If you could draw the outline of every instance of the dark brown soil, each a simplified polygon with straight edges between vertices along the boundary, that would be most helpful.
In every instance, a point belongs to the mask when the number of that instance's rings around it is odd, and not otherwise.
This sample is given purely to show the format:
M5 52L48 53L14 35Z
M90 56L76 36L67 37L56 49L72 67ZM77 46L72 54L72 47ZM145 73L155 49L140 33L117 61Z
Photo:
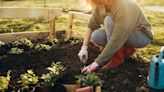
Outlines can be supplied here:
M46 67L50 66L52 62L56 62L60 61L63 65L67 67L65 76L64 77L60 82L68 84L75 83L75 80L76 82L75 75L81 74L81 69L83 66L79 59L77 55L79 50L80 50L81 44L76 45L72 46L68 44L65 44L52 49L51 51L28 51L20 55L12 55L0 56L0 75L6 75L7 70L12 70L11 75L11 85L15 87L18 87L17 81L19 80L20 74L25 73L27 69L33 69L38 76L40 76L44 73L46 72ZM103 79L104 79L105 83L103 89L106 89L102 92L149 92L149 89L147 85L147 79L149 64L143 61L135 59L136 58L130 58L126 60L124 64L120 66L119 71L119 72L115 74L111 74L110 72L106 71L101 72L100 74ZM90 45L89 50L89 61L94 61L94 60L98 55L100 53L98 49L92 45Z

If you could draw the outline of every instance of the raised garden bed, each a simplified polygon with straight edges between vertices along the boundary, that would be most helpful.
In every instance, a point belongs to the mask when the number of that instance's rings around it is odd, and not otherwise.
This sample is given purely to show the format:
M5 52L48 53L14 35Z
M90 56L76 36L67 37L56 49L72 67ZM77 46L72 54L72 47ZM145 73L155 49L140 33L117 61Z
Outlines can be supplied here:
M59 84L76 84L76 80L75 76L80 75L81 73L81 69L83 66L78 57L77 54L82 44L82 43L73 44L74 42L70 44L70 40L66 42L61 42L60 44L53 46L53 48L47 51L48 50L40 50L32 49L22 46L15 46L22 49L23 47L24 51L24 52L20 54L16 55L12 55L8 53L13 46L13 45L9 43L9 44L3 46L0 51L0 75L2 76L6 76L6 74L10 69L11 71L11 77L10 86L11 86L15 89L19 89L21 85L17 82L20 81L20 75L26 73L26 71L30 69L34 70L34 71L37 76L41 76L42 74L47 73L47 72L46 68L50 66L51 66L52 62L59 62L67 68L63 77L59 80L58 81ZM126 61L120 68L118 73L114 74L113 74L108 71L97 71L98 73L105 82L102 88L102 92L149 92L149 89L147 85L147 76L149 65L148 63L141 60L141 59L130 58L126 60ZM98 49L99 48L97 48L91 44L90 43L89 50L89 60L88 64L92 62L98 55L100 53ZM49 45L51 46L52 44L46 41L38 41L33 43L37 44L40 43ZM77 39L73 40L74 41Z

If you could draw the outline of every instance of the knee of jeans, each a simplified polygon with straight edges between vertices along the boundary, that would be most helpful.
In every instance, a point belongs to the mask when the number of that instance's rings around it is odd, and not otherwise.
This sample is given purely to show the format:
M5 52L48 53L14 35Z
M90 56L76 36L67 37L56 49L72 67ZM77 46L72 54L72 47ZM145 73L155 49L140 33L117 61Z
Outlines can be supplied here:
M113 18L112 20L111 16L106 16L104 20L104 25L107 26L112 26L114 23Z
M107 37L105 31L103 29L99 29L97 30L96 30L92 33L91 38L91 42L92 42L97 45L101 46L105 46L107 42Z

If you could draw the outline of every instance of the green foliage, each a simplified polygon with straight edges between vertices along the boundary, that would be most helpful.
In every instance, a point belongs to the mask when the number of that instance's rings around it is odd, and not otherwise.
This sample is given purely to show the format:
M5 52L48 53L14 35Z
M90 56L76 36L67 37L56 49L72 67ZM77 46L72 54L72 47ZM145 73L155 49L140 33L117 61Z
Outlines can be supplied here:
M49 72L49 73L45 74L44 73L41 77L41 79L45 80L42 82L42 85L47 86L53 86L56 81L60 78L62 77L63 73L64 72L66 68L62 65L60 64L62 63L58 62L56 63L52 63L50 68L49 66L47 69Z
M52 46L44 44L38 44L35 46L35 50L40 50L38 51L45 50L50 51L52 48Z
M100 79L100 77L96 74L98 73L90 73L85 76L83 75L76 76L77 80L78 78L77 83L80 84L82 87L87 86L103 86L104 81Z
M23 74L21 74L22 90L23 89L24 89L28 88L30 84L37 84L38 82L38 76L36 76L34 72L32 71L34 70L27 70L27 73Z
M10 78L10 72L12 71L8 71L7 74L7 76L6 77L2 76L0 76L0 92L4 92L5 90L6 89L7 89L9 84Z
M48 37L47 40L48 41L53 44L59 44L59 40L53 37Z
M0 47L4 46L6 44L4 42L0 41Z
M11 51L10 49L9 54L14 54L12 55L16 54L19 55L17 54L21 54L25 51L22 49L20 49L16 47L12 48L11 47Z
M30 48L33 48L33 43L29 40L26 38L22 38L18 40L13 43L14 46L20 46L21 45L26 46Z

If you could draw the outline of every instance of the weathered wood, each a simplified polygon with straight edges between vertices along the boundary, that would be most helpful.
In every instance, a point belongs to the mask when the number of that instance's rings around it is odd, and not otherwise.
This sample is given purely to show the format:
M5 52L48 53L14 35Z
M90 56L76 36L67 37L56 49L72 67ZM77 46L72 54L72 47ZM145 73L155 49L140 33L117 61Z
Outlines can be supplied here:
M69 38L72 37L72 30L73 22L74 14L73 13L69 13L68 16L68 22L66 35L68 39Z
M36 41L36 40L41 39L45 39L49 36L50 32L46 31L37 31L35 32L24 32L12 33L8 33L0 34L0 41L7 43L13 42L14 41L22 37L24 37L28 39ZM65 30L61 30L63 31L57 31L56 34L57 39L58 38L62 38L65 33Z
M55 38L56 33L55 30L55 25L56 27L55 22L55 18L54 11L50 11L52 12L49 12L50 20L50 36Z
M80 12L70 11L69 14L74 14L74 18L75 18L87 21L90 19L91 15L92 14L86 14L82 12Z
M46 8L48 9L44 8L12 8L14 7L10 8L6 8L2 7L4 8L0 8L0 18L38 18L42 17L47 18L51 17L49 16L52 11L56 17L61 15L62 11L62 9L52 9Z

